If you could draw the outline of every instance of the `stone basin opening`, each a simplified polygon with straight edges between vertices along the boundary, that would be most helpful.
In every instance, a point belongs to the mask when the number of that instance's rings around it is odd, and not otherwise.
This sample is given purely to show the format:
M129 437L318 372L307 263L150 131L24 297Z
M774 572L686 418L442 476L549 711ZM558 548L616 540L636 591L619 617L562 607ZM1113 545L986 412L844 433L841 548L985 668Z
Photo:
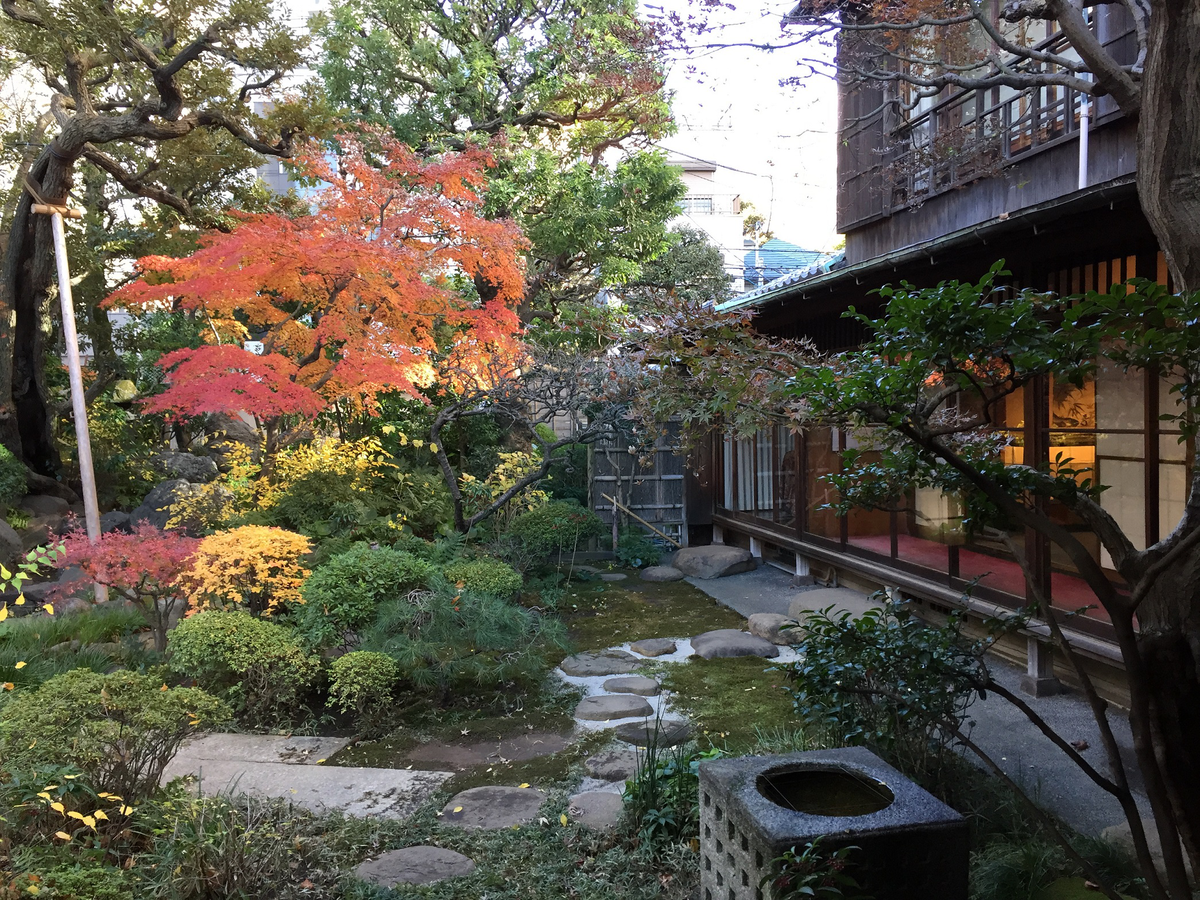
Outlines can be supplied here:
M894 802L894 794L884 783L859 773L840 768L791 767L764 772L756 780L757 791L769 801L784 808L815 816L847 817L868 815L886 808Z

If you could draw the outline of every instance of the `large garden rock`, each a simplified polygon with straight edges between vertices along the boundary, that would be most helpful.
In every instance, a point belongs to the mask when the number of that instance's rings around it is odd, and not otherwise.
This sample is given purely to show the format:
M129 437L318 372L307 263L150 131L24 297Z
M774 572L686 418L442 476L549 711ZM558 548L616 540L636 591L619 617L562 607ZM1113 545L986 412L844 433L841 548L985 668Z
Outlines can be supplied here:
M704 659L729 658L752 656L773 658L779 655L778 646L760 637L733 629L719 629L692 638L691 642L694 653Z
M62 497L43 494L25 496L19 504L21 508L27 511L34 517L41 516L57 515L61 518L67 516L70 512L70 502Z
M641 571L641 577L643 581L660 583L671 582L682 580L685 576L681 570L672 566L657 565L648 567Z
M136 526L144 522L163 530L170 518L172 505L190 492L192 485L184 479L177 478L163 481L157 485L147 494L142 503L131 512L130 517L131 525Z
M442 824L450 824L471 830L485 830L509 828L534 821L547 794L539 789L496 786L484 786L469 789L458 794L450 800L441 813Z
M675 553L672 565L686 575L702 579L712 579L754 570L758 564L749 550L725 545L711 545L684 548Z
M57 515L45 515L31 518L28 525L21 531L22 548L26 553L34 548L48 544L60 534L64 521L64 517Z
M621 795L608 791L588 791L572 795L568 801L568 815L576 822L596 830L609 830L615 828L622 812L624 804Z
M23 554L23 546L21 536L6 522L0 519L0 563L8 565Z
M120 532L127 532L131 530L131 517L130 513L118 510L115 510L102 514L100 518L101 533Z
M182 479L191 483L206 483L216 479L219 473L217 465L213 459L184 452L166 451L153 455L149 461L153 469L167 478Z
M448 849L431 846L415 846L386 852L376 859L362 863L353 872L358 879L389 889L402 885L427 885L453 878L468 875L475 871L476 864L468 857Z
M220 471L229 471L231 455L241 447L248 447L255 456L262 446L262 437L257 430L238 416L223 414L213 414L208 417L208 435L204 450L214 459Z
M796 621L787 616L775 613L754 613L748 618L747 629L752 635L760 637L777 645L787 645L799 643L803 638L803 631L796 627Z
M585 652L564 659L559 667L567 676L582 677L620 675L629 674L638 670L641 664L631 653L617 649Z
M647 747L652 739L657 747L670 747L685 743L692 737L692 727L687 721L667 719L642 722L628 722L619 724L613 728L616 738L639 747Z
M641 697L629 694L619 695L598 695L585 698L578 705L574 714L575 718L588 721L607 721L630 718L643 718L653 714L653 709L648 702Z
M600 753L585 760L585 767L589 775L599 780L613 782L632 779L637 774L637 754L634 750L618 749L612 749Z
M647 657L656 657L675 653L677 649L676 643L670 639L660 638L651 638L634 642L629 646L632 651Z
M607 680L603 684L603 689L608 692L616 694L632 694L649 697L659 694L662 686L655 679L639 675L618 676Z

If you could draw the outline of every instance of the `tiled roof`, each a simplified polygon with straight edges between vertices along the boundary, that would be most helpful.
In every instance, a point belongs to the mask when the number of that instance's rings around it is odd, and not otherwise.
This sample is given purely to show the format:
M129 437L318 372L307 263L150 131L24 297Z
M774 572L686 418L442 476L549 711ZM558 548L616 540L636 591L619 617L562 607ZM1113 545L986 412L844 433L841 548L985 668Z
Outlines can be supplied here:
M814 264L823 255L818 251L808 250L782 240L773 238L756 250L749 250L744 256L745 282L748 288L761 286L794 271Z
M720 309L729 309L736 308L745 304L757 302L766 296L810 278L830 272L843 267L846 263L844 250L830 253L820 253L813 251L801 251L813 257L808 263L785 273L761 286L735 297L723 304L718 305ZM746 284L750 284L750 263L747 262ZM752 254L747 254L748 261Z

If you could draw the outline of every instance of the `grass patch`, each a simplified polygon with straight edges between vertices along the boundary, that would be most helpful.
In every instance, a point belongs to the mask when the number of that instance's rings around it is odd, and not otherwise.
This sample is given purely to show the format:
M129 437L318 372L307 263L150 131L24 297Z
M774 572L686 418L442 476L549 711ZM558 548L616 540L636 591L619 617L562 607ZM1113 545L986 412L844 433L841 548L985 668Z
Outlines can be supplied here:
M101 673L145 659L146 653L133 635L146 627L144 617L135 609L114 604L109 607L94 607L81 612L53 616L33 615L20 618L10 617L0 624L0 683L12 682L17 690L37 687L52 677L77 668L86 668Z
M745 623L742 617L686 582L654 583L640 581L636 571L629 571L629 581L615 583L593 582L573 582L559 606L559 612L566 624L573 645L579 650L598 650L635 640L659 637L671 638L688 637L721 628L743 628Z
M785 688L785 672L771 669L770 661L755 657L709 660L694 658L687 662L663 664L661 680L664 691L669 692L672 706L687 716L695 724L698 742L723 749L733 755L744 755L761 747L764 733L771 734L787 728L793 736L798 729L791 696Z

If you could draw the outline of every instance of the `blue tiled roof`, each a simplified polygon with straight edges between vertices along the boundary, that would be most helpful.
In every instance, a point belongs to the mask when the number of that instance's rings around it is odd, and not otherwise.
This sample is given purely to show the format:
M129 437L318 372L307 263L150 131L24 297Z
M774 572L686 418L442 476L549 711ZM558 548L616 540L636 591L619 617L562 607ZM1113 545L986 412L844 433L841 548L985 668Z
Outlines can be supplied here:
M745 285L748 290L771 282L789 273L815 264L822 255L819 251L808 250L774 237L757 250L750 250L744 255Z
M718 306L719 309L733 309L759 300L782 289L808 279L845 267L846 263L844 250L830 253L818 253L810 251L801 251L810 254L815 258L808 264L792 270L754 289L746 292ZM747 269L747 286L750 286L750 273L748 264Z

